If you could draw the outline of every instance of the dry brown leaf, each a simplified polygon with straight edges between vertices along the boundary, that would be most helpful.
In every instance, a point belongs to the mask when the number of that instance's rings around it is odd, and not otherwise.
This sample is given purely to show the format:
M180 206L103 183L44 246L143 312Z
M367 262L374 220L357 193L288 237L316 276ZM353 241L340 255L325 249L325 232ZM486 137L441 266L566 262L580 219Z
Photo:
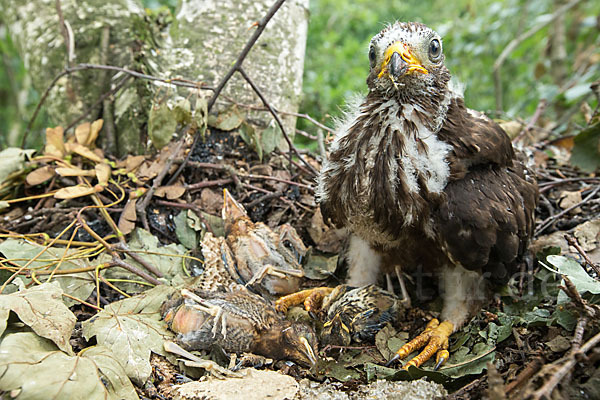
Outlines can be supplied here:
M91 124L88 122L76 126L75 131L76 142L84 146L87 146L87 142L90 135L90 130Z
M148 180L154 178L164 169L166 161L156 160L152 162L143 162L136 174L140 179Z
M54 169L50 166L45 166L35 170L31 172L27 175L26 180L27 184L32 186L40 184L52 178L55 173Z
M100 163L102 164L97 164L95 167L95 173L98 180L98 183L103 186L107 186L108 185L108 181L111 175L111 168L108 164L104 163Z
M98 119L91 124L90 133L86 145L91 148L94 144L98 136L100 130L102 129L103 125L103 119Z
M94 177L95 175L95 171L91 170L84 170L74 166L70 167L64 167L56 168L56 173L61 176L81 176Z
M165 197L170 200L176 199L181 197L185 192L185 188L181 185L171 185L169 186L163 186L158 188L155 193L155 196L160 197Z
M52 156L59 158L63 158L65 154L65 148L63 139L64 137L64 132L62 126L58 126L55 128L46 128L46 144L44 154Z
M98 163L103 162L103 158L99 156L88 148L77 143L68 143L65 147L69 152L73 152L81 156L90 160Z
M222 193L218 193L208 188L206 188L201 191L200 199L198 203L201 209L210 214L219 214L223 206L223 197Z
M118 227L121 232L126 235L132 232L135 228L135 223L137 218L136 209L136 199L132 199L130 195L130 198L126 204L118 222Z
M144 162L145 158L144 156L140 155L138 156L128 156L126 160L125 161L125 165L124 165L127 171L127 172L131 172L136 169Z
M60 199L70 199L89 195L97 193L103 190L102 186L96 185L93 187L89 187L81 185L72 186L63 188L57 191L54 195L55 198Z
M574 144L574 136L565 136L560 138L559 138L550 142L552 145L563 148L569 151L573 150Z

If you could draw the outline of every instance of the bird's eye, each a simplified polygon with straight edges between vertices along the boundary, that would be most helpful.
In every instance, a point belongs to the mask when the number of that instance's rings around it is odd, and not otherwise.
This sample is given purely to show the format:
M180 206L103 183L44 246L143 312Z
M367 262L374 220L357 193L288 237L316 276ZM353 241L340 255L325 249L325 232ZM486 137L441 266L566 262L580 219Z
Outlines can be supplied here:
M371 67L373 67L376 61L376 57L375 48L373 47L371 47L369 51L369 59Z
M442 47L440 41L437 39L432 39L429 45L429 57L431 61L435 62L439 61L440 58L442 53Z

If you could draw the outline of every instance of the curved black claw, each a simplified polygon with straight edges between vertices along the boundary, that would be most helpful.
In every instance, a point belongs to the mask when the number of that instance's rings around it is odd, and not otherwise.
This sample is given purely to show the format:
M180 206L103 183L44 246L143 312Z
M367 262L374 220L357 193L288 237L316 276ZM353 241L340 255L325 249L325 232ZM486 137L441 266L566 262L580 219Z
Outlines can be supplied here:
M174 376L177 384L181 384L188 383L193 381L192 379L182 374L176 373Z
M434 369L436 371L445 363L446 359L445 357L440 357L437 361L435 366Z
M394 357L389 360L385 365L385 367L389 367L390 366L396 361L400 359L400 356L397 354L395 354Z

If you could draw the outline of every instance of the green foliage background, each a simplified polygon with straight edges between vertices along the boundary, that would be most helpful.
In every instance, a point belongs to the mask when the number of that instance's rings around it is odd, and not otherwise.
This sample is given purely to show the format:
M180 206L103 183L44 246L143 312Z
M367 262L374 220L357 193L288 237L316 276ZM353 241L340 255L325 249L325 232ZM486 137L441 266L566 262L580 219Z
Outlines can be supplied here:
M322 121L329 122L329 116L338 116L345 99L354 92L365 92L368 67L367 51L370 38L387 24L397 20L423 22L442 35L446 63L453 75L466 86L465 99L469 107L488 112L495 110L493 67L495 60L510 41L548 18L555 10L567 2L554 0L516 0L494 1L487 0L431 1L371 1L317 0L310 3L311 13L305 65L303 111ZM567 80L555 83L551 73L552 66L549 58L550 36L555 26L551 24L520 44L504 64L502 70L504 106L505 114L496 117L529 117L534 111L540 99L546 97L554 106L552 110L559 114L577 103L585 96L592 101L589 85L599 77L600 47L599 22L600 2L583 2L567 13L565 19L567 56L564 61L567 72ZM315 129L302 120L299 125L309 131Z
M331 126L331 116L339 116L346 98L353 93L366 91L365 79L368 72L367 48L370 38L387 24L397 20L423 22L435 29L443 36L446 62L454 76L466 85L465 98L470 107L488 112L495 110L494 85L492 73L494 61L510 41L549 17L566 0L514 0L494 1L488 0L426 1L310 0L310 18L304 76L304 99L300 110ZM530 117L541 98L547 98L551 104L545 115L559 122L558 132L565 131L573 121L572 114L582 100L590 101L592 108L596 104L588 85L600 76L600 40L599 27L600 1L583 1L565 15L566 47L567 57L562 61L567 72L565 79L557 79L551 72L556 69L549 56L554 23L541 30L520 44L507 60L502 70L504 106L503 118ZM0 15L0 148L20 144L20 138L39 99L39 94L32 89L24 67L1 21ZM145 6L153 9L166 6L173 10L177 0L143 0ZM299 120L299 128L314 133L317 127L304 120ZM48 124L42 113L33 130L39 132Z

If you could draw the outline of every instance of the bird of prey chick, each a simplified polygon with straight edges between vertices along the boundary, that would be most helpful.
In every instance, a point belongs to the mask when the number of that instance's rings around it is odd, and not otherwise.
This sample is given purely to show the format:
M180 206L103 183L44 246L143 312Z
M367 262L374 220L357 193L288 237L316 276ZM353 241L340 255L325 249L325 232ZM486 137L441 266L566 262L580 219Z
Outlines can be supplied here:
M367 79L368 93L359 103L350 105L346 118L339 126L331 146L329 158L323 165L318 180L317 200L325 218L350 231L348 285L361 286L376 283L380 271L400 266L408 272L419 267L440 281L439 293L443 300L442 321L433 320L419 337L400 349L393 362L424 346L423 351L406 365L418 366L436 353L438 367L448 358L448 337L465 323L489 297L490 283L506 282L516 268L532 234L538 191L534 177L518 158L506 133L491 119L466 107L461 93L450 81L451 75L446 67L441 37L422 23L396 23L388 26L371 39L368 54L370 69Z

